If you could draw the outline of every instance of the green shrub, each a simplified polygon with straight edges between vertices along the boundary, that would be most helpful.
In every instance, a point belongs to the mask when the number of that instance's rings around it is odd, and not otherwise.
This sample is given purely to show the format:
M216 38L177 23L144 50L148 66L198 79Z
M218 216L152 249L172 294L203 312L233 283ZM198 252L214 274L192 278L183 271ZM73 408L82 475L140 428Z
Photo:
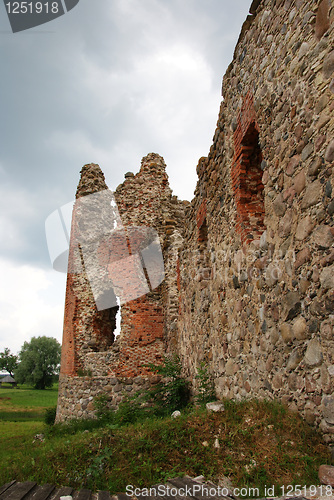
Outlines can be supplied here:
M155 415L162 416L170 414L176 410L180 410L188 405L190 400L190 389L188 381L184 379L181 375L182 366L179 358L176 354L171 357L164 357L164 364L158 365L150 364L149 367L152 371L162 376L163 380L146 391L146 400L152 404L152 410Z
M74 435L78 433L85 432L92 432L102 427L108 426L104 420L94 419L90 419L74 419L64 422L56 423L48 428L46 432L48 436L55 436Z
M189 384L181 375L182 366L178 356L174 355L173 356L164 358L164 363L160 365L148 364L151 371L156 373L162 377L161 381L146 390L138 391L133 397L125 396L116 411L109 408L109 398L107 394L101 394L95 397L94 404L98 420L111 424L119 426L131 424L151 418L169 415L176 410L184 409L190 403L190 391Z
M103 393L100 394L94 398L94 407L96 411L96 415L99 420L106 420L110 421L113 420L114 412L114 411L110 409L108 405L109 401L107 394Z
M204 407L206 403L216 400L216 397L213 379L211 375L208 371L208 369L204 362L201 362L199 367L197 371L196 379L198 380L198 392L195 398L195 402L200 405Z
M44 423L51 426L54 425L56 416L57 406L53 406L53 407L48 408L45 410L44 419Z
M149 408L145 407L142 396L138 392L135 396L126 398L120 403L118 409L115 413L115 423L121 425L132 424L146 419L150 416Z

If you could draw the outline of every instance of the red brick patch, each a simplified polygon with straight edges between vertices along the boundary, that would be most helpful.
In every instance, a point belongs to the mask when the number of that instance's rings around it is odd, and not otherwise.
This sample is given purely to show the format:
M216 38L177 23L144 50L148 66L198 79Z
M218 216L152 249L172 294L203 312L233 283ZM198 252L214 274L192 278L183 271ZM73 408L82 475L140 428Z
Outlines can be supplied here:
M259 128L257 123L252 94L249 92L244 99L241 110L238 117L237 127L234 134L234 144L235 152L231 170L232 186L234 194L237 212L236 230L241 236L242 242L247 243L259 237L265 229L264 222L264 187L262 181L262 172L261 168L262 154L259 144Z

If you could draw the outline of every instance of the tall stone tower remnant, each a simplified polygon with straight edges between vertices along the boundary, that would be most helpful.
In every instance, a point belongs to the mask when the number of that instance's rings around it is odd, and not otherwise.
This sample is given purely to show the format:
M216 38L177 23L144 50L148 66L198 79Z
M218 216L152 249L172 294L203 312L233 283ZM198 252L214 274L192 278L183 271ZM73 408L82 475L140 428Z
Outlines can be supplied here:
M75 416L87 416L93 413L93 397L102 392L108 392L112 406L118 406L124 389L128 394L137 390L144 384L149 384L157 378L148 369L149 363L159 363L167 350L169 334L164 316L170 316L170 312L165 313L166 290L163 281L164 275L163 257L170 249L170 227L174 231L183 226L183 203L172 196L163 158L156 154L151 153L142 160L141 168L137 175L127 173L123 184L119 186L114 194L108 190L102 171L98 165L90 164L83 167L73 210L66 295L59 395L57 420L61 420ZM116 317L121 307L121 334L115 339ZM160 248L162 265L158 261ZM116 296L120 298L121 306L117 302Z

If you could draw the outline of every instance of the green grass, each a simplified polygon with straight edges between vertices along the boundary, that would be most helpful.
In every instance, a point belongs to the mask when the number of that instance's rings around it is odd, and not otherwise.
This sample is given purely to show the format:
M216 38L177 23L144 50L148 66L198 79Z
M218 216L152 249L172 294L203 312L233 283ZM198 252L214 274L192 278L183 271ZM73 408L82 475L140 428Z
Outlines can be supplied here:
M31 387L23 385L18 388L0 388L0 409L8 407L20 410L24 409L29 410L32 408L47 408L57 403L58 385L56 384L50 389L40 390L32 389Z
M39 421L43 420L43 415L41 412L27 411L22 412L16 411L11 412L9 411L0 411L0 421L14 422L35 421Z
M51 389L43 390L35 390L27 386L23 386L19 388L0 388L0 469L7 463L16 463L22 460L27 460L29 456L33 438L33 436L39 433L44 432L45 426L43 422L45 409L56 404L58 388L55 386ZM0 473L0 483L7 482L2 480Z
M297 415L276 403L254 401L237 403L226 401L224 413L208 414L203 410L193 410L176 419L169 418L149 420L140 423L121 426L103 421L77 421L69 425L57 425L48 429L39 421L1 422L0 428L3 453L0 449L0 484L16 479L20 481L33 480L41 484L46 483L96 490L105 488L111 492L124 491L128 484L140 487L148 487L172 477L187 475L194 476L202 475L217 483L220 475L229 476L234 486L260 488L260 495L264 496L264 486L296 484L309 485L318 483L317 473L320 463L331 463L328 449L322 442L320 436ZM44 442L34 441L33 436L39 432L45 432ZM1 431L4 423L6 427L5 437ZM213 446L218 437L219 449ZM206 441L208 446L202 444Z
M5 421L18 422L30 421L43 422L44 414L46 408L56 405L57 402L58 386L55 385L52 389L40 390L36 390L26 386L22 386L19 388L0 388L0 424Z

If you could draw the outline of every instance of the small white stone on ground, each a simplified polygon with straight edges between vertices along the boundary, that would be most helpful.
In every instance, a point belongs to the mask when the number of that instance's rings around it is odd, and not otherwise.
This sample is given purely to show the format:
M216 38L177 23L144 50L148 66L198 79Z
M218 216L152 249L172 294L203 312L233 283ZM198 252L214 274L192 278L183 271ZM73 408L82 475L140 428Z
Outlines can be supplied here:
M224 411L224 405L222 402L218 401L214 402L211 402L206 404L206 409L209 411L217 412Z
M323 484L334 486L334 468L333 466L325 465L320 465L318 474L320 482Z

